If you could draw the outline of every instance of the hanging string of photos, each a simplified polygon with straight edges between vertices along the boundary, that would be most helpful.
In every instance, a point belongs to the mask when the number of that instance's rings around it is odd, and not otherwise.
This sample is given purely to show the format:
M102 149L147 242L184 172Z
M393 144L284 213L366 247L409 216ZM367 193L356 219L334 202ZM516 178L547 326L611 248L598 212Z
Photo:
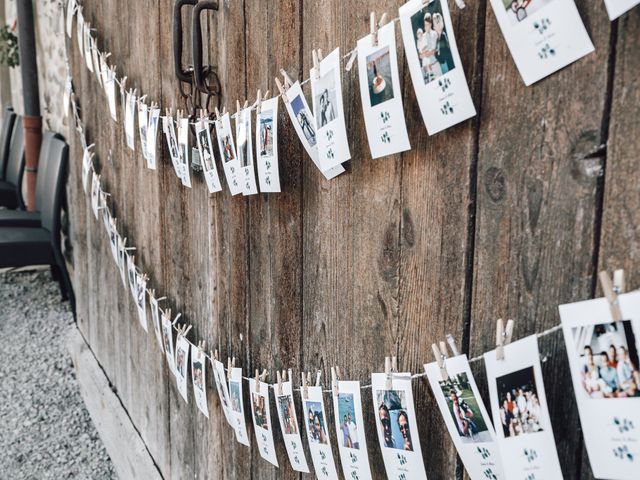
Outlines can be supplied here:
M94 144L88 144L69 72L64 102L67 114L70 106L84 153L81 180L96 220L102 219L124 288L128 283L141 326L147 332L147 300L157 342L176 381L181 396L187 401L189 363L196 406L208 418L206 366L209 361L224 415L240 443L250 446L243 407L243 383L248 382L255 441L263 458L278 467L268 396L273 390L282 437L293 470L309 472L296 413L294 392L299 393L306 418L303 423L314 470L318 478L339 478L330 445L329 424L323 394L331 393L341 467L346 478L372 479L362 411L361 390L371 388L378 440L389 478L426 478L411 384L413 379L427 377L453 442L471 479L562 478L544 386L537 338L563 330L582 428L591 465L596 478L633 479L636 459L640 458L640 379L637 332L640 332L640 291L625 293L621 270L615 273L613 283L605 272L599 275L606 298L559 306L562 324L512 343L514 321L497 322L496 349L471 359L459 352L450 334L446 343L432 344L435 361L424 365L425 373L398 373L395 356L385 358L385 372L371 373L371 383L343 380L338 367L331 367L331 389L323 389L319 371L314 382L310 372L302 373L300 386L294 386L292 370L276 372L276 382L266 383L266 369L248 378L230 357L225 366L214 351L206 353L204 340L194 343L187 339L192 327L158 305L167 298L158 296L148 284L148 276L136 265L133 247L119 233L95 164ZM184 162L189 119L178 116L176 123L170 114L161 117L157 104L147 105L132 91L122 95L127 141L134 149L133 112L137 110L142 149L149 168L156 168L155 144L160 117L176 172L185 185L189 186L188 167ZM109 55L98 52L89 28L84 28L85 61L90 58L98 78L105 88L111 113L115 116L115 89L106 86L116 81L114 68L105 66ZM314 86L314 75L340 86L339 55L334 52L322 60L316 53L317 65L311 70L312 94L321 102L332 102L321 85ZM203 118L195 122L198 147L210 190L222 189L216 172L205 164L213 161L210 133ZM249 138L246 153L235 149L228 113L215 118L220 151L248 155L251 150L249 124L236 138ZM391 61L395 64L395 36L389 24L373 30L374 44L367 38L358 48L359 58L384 43ZM301 109L309 110L300 85L285 77L282 98L292 118L300 118ZM469 365L484 359L493 417L486 411ZM254 107L258 113L277 109L277 97L238 110L236 121L245 121ZM229 169L240 191L245 192L247 162L239 162L240 168ZM316 163L332 175L340 170L341 165L316 155ZM323 133L337 127L330 121L316 130L317 153ZM402 111L401 99L392 97L389 116ZM301 139L309 134L309 125L293 121ZM81 25L82 10L71 0ZM345 138L336 138L336 145L348 148ZM335 151L343 162L345 148ZM388 78L397 79L397 67ZM452 65L460 64L455 52ZM125 78L118 82L124 93ZM247 187L255 192L255 182Z

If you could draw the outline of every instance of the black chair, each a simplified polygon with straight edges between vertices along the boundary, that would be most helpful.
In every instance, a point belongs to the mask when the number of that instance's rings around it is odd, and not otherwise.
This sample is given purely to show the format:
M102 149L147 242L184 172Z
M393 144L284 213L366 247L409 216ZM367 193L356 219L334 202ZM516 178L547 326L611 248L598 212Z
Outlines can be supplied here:
M73 310L75 306L73 291L61 249L60 217L67 174L69 147L61 138L52 138L46 166L41 174L43 178L41 205L41 227L0 227L0 268L7 267L17 267L35 265L51 265L58 274L63 299L69 299Z
M24 132L22 126L22 117L17 117L14 123L4 181L0 181L0 205L9 208L24 208L21 190L22 184L22 178L24 171L24 164L25 160L24 155Z
M25 210L14 210L6 209L0 210L0 227L10 226L19 227L41 227L41 217L40 210L43 205L46 187L47 169L50 163L48 159L52 154L52 147L55 151L55 144L54 139L64 140L62 136L53 132L45 131L43 135L39 158L38 169L38 173L36 183L36 198L35 211L30 212Z
M4 181L7 161L9 153L10 143L16 117L16 115L11 107L6 107L3 114L2 127L0 134L0 181Z

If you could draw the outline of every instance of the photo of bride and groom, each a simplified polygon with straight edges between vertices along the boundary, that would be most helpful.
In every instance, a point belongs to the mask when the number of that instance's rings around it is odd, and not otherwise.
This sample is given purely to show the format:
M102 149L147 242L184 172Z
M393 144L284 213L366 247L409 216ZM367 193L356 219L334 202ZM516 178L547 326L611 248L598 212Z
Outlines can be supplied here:
M454 69L455 66L448 35L446 29L440 0L433 0L412 16L411 21L416 47L420 61L424 83L427 84Z

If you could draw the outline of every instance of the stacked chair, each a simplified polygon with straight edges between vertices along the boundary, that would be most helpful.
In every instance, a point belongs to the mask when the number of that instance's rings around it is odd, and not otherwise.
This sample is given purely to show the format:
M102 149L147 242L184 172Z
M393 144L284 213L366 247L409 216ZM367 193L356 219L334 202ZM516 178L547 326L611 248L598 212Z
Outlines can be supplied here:
M7 207L0 210L0 268L39 265L50 265L54 276L59 282L63 299L69 299L73 310L75 308L74 295L61 248L61 213L64 197L69 152L69 148L61 135L50 132L44 132L39 159L39 167L36 185L36 212L29 212L19 209L24 206L20 189L24 167L24 146L21 121L14 118L14 126L7 158L7 175L0 185L0 206ZM0 148L1 150L7 124L3 120L3 128L0 134ZM5 121L8 114L5 110Z

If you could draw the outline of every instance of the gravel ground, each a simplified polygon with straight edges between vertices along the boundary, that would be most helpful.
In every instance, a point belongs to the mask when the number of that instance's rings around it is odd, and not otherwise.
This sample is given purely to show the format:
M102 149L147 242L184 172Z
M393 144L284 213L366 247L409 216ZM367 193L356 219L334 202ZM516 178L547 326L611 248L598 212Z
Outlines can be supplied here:
M74 321L67 302L61 302L57 283L52 281L50 271L0 273L0 349L2 361L0 365L0 479L22 479L26 480L55 479L106 479L117 478L112 463L84 406L73 371L72 363L65 346L66 335Z

